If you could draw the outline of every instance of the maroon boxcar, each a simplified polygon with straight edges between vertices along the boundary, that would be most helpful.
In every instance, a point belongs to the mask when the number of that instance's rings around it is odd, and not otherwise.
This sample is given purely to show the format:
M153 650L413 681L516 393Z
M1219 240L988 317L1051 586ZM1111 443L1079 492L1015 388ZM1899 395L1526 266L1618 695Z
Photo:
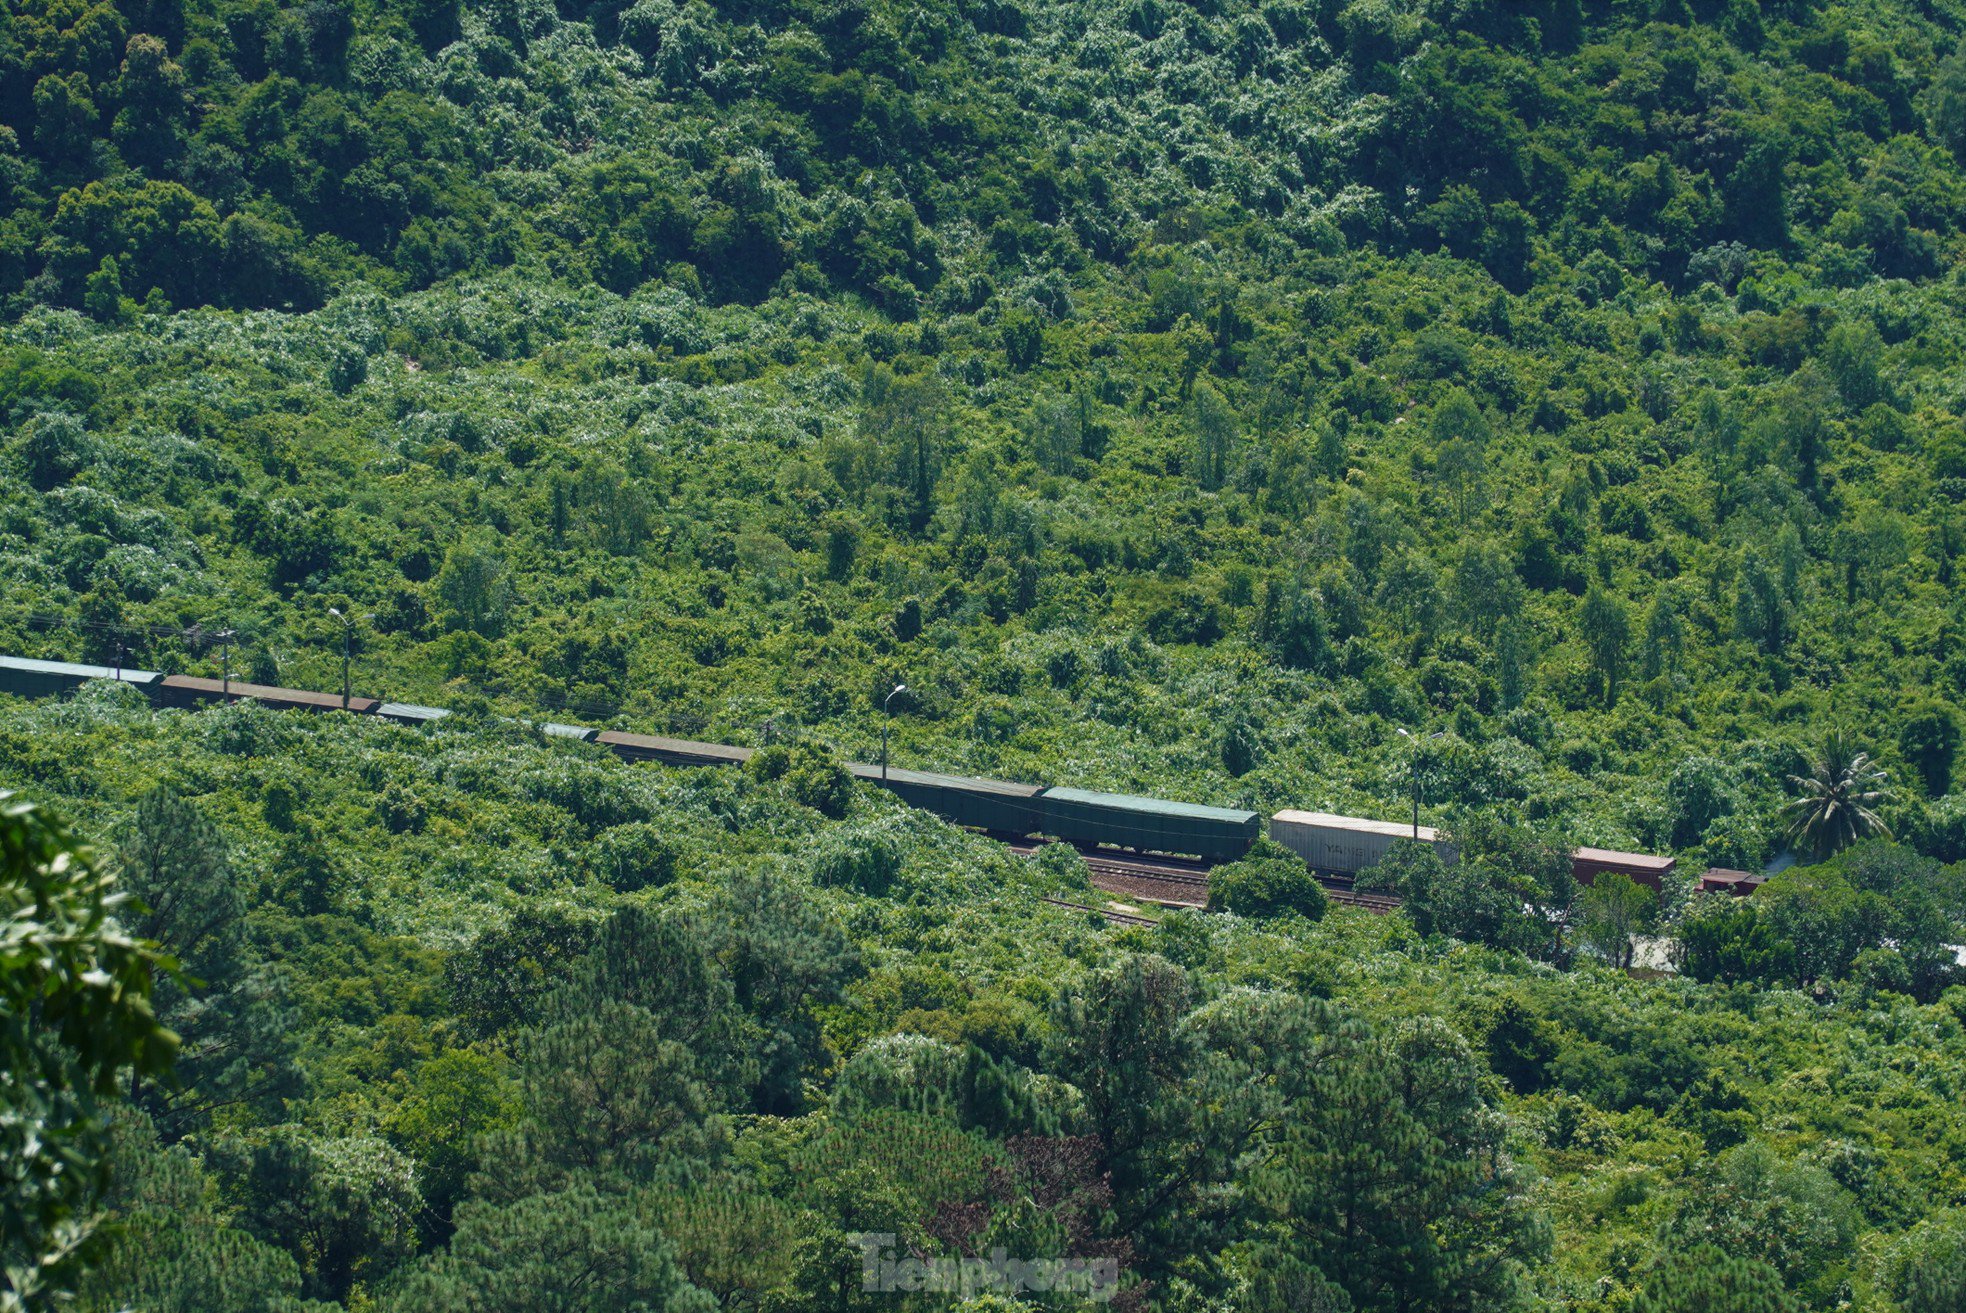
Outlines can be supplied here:
M1768 878L1760 873L1728 868L1713 867L1707 870L1701 877L1699 888L1701 892L1727 893L1736 896L1749 896Z
M277 708L325 711L345 709L340 695L232 680L228 685L220 679L183 675L166 675L156 686L159 700L174 705L184 705L230 698L235 701L249 700ZM351 713L366 714L380 704L374 698L351 697L346 707Z
M1676 867L1676 858L1580 846L1572 854L1573 875L1579 884L1590 885L1599 873L1620 873L1656 891L1660 889L1664 879Z

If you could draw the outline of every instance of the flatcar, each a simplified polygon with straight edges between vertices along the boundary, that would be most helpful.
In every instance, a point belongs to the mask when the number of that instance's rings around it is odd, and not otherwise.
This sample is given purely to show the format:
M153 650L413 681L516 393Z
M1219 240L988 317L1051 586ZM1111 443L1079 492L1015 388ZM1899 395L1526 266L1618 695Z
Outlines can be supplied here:
M158 672L80 663L61 662L18 657L0 657L0 692L26 697L56 696L71 692L91 680L104 679L129 683L147 690L161 678Z
M676 765L738 765L748 760L754 751L749 748L609 730L598 733L593 741L626 760L639 761L655 761Z
M981 778L963 777L894 768L884 773L879 765L852 763L847 768L858 779L883 787L910 805L931 812L955 824L1021 837L1043 830L1045 815L1040 786Z
M215 700L248 700L276 708L313 711L346 710L358 714L368 714L380 704L374 698L351 697L345 705L340 695L239 681L230 681L185 675L167 675L157 682L156 691L158 700L169 705L184 706Z
M1418 826L1315 812L1284 810L1272 816L1268 830L1273 840L1302 857L1310 867L1321 872L1355 877L1384 859L1394 843L1405 838L1442 849L1445 860L1452 860L1452 846L1442 847L1438 829L1427 826Z
M1043 834L1077 844L1115 846L1145 852L1189 855L1212 861L1230 861L1245 855L1260 833L1261 821L1255 812L1112 793L1053 787L1042 790Z

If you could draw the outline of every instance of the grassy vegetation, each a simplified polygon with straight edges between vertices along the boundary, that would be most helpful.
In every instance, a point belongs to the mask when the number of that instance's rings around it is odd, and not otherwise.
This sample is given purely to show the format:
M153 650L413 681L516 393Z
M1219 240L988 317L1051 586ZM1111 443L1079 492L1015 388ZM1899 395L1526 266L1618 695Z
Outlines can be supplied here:
M336 690L347 614L358 690L459 709L438 731L233 710L163 715L108 694L0 709L0 778L67 809L153 907L146 924L204 983L159 982L159 1011L185 1033L181 1088L137 1081L110 1206L137 1239L94 1264L91 1307L549 1307L859 1307L857 1232L893 1230L926 1251L1098 1252L1123 1263L1134 1307L1685 1307L1941 1309L1957 1305L1959 993L1966 811L1955 791L1966 486L1961 287L1966 13L1952 3L1275 1L1129 4L176 2L13 4L0 18L0 650L216 674L223 628L238 675ZM1026 863L849 787L834 759L873 756L893 684L897 764L1229 804L1401 817L1412 784L1468 851L1451 870L1405 850L1383 875L1409 909L1383 922L1332 909L1260 857L1223 886L1231 912L1124 931L1037 902L1086 894L1070 859ZM1805 866L1744 904L1571 887L1549 856L1580 842L1758 868L1806 815ZM792 748L741 774L633 769L512 725L538 715ZM1609 969L1647 927L1671 937L1687 978L1638 982ZM1333 1222L1332 1181L1391 1182L1412 1185ZM628 1099L608 1144L565 1070ZM218 931L172 918L187 889L224 912ZM591 1257L605 1288L558 1290Z

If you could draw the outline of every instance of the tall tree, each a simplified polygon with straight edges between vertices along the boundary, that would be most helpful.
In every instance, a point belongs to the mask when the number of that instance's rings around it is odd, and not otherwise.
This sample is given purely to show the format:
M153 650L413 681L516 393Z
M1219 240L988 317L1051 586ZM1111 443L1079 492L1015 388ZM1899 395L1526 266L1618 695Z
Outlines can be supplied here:
M1642 677L1648 681L1677 671L1684 652L1684 632L1678 606L1670 591L1662 589L1655 595L1647 612L1640 659Z
M167 1135L183 1134L216 1109L251 1102L270 1104L295 1091L299 1078L280 980L254 954L246 929L246 899L223 836L193 803L163 787L143 796L123 832L116 863L123 883L146 907L132 924L144 936L168 948L183 965L184 977L161 984L156 999L159 1015L181 1035L183 1043L171 1086L137 1083L134 1095L152 1112Z
M900 490L906 501L908 527L917 534L926 528L933 514L935 490L942 476L947 438L947 392L935 374L897 375L885 366L872 366L864 381L858 428L863 438L872 442L881 455L879 477Z
M654 1220L668 1192L649 1197L603 1195L584 1181L559 1192L532 1195L501 1206L474 1202L459 1209L458 1229L447 1251L389 1292L381 1307L391 1313L487 1313L491 1310L533 1309L558 1313L609 1313L631 1309L659 1313L715 1313L715 1299L686 1281L676 1264L675 1251Z
M1966 39L1962 39L1960 43L1941 66L1929 89L1927 111L1934 136L1958 158L1966 161Z
M1791 604L1780 582L1757 552L1750 551L1742 558L1738 574L1735 614L1736 634L1752 642L1765 654L1775 655L1781 652L1791 637Z
M757 1111L783 1114L803 1107L805 1078L825 1059L826 1048L815 1010L842 1000L846 985L866 970L858 950L839 924L782 875L763 871L732 876L715 913L705 925L705 939L731 987L737 1004L748 1013L754 1026L751 1048L761 1072L752 1096Z
M665 1035L655 1017L645 1009L619 1001L581 1007L523 1035L518 1046L524 1117L513 1130L493 1135L481 1154L482 1168L472 1182L477 1197L505 1201L585 1183L607 1190L659 1180L682 1181L711 1153L718 1139L709 1090L698 1077L696 1060L685 1047Z
M1712 1244L1667 1251L1654 1269L1643 1278L1639 1297L1631 1306L1633 1313L1799 1313L1800 1306L1787 1290L1778 1271L1759 1259L1732 1254Z
M1936 798L1949 792L1961 738L1959 720L1949 706L1934 700L1927 700L1913 707L1902 723L1899 736L1899 748L1905 759L1917 773L1927 795Z
M1202 380L1194 389L1190 404L1191 423L1195 447L1197 480L1206 491L1219 490L1227 480L1238 429L1236 417L1228 402L1211 382Z
M1798 794L1783 809L1791 819L1786 838L1804 853L1821 859L1831 855L1866 837L1890 834L1877 809L1893 799L1886 772L1841 729L1831 732L1818 749L1808 754L1803 774L1788 776L1789 786Z
M1630 968L1637 938L1656 905L1656 898L1650 889L1638 884L1622 873L1601 873L1579 896L1579 932L1584 944L1602 959L1619 968Z
M1593 682L1606 706L1616 705L1631 640L1630 618L1623 605L1603 587L1593 584L1579 610L1579 629L1589 655Z

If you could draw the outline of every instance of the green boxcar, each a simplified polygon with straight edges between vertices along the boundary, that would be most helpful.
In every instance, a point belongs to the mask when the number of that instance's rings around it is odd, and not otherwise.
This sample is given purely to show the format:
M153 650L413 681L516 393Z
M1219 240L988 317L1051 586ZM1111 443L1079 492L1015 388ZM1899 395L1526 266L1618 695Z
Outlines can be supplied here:
M853 763L848 767L856 778L884 787L911 806L929 811L955 824L1012 835L1026 835L1043 829L1044 812L1038 798L1041 787L1028 784L890 768L884 782L880 765Z
M1118 794L1054 787L1043 791L1044 834L1086 846L1104 844L1146 852L1191 855L1214 861L1234 860L1245 854L1260 832L1260 818L1253 812Z

